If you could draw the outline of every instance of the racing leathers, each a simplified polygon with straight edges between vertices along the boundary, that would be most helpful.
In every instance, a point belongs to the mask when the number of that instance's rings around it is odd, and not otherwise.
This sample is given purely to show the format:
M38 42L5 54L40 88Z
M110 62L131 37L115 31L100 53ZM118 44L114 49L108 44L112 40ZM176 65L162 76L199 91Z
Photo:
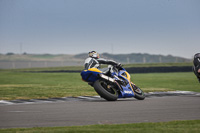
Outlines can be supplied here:
M198 53L194 55L194 59L193 61L194 67L193 65L193 70L199 81L200 83L200 53Z
M84 67L85 65L85 70L87 70L91 68L98 68L99 69L100 68L100 64L105 64L114 65L118 65L118 66L122 64L116 62L112 60L108 60L101 58L92 58L90 57L86 59L85 62Z

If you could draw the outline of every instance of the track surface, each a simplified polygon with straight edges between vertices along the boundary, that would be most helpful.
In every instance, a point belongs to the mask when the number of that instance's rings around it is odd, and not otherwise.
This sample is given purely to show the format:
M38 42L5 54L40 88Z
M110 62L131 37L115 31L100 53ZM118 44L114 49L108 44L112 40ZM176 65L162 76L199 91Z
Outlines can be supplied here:
M140 101L133 98L129 99L121 99L117 101L113 102L108 102L100 98L91 98L80 100L76 100L76 99L65 101L49 102L26 104L0 105L0 128L5 128L28 127L40 127L63 126L85 125L100 124L116 124L127 123L150 122L156 122L178 120L195 120L200 119L200 95L182 95L180 96L175 96L153 97L148 97L144 100Z

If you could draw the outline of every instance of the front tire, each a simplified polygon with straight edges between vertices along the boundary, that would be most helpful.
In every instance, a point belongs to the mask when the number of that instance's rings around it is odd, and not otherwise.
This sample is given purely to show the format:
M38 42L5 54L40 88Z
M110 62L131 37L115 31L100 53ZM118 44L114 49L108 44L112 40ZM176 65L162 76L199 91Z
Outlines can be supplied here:
M95 80L94 86L93 84L95 90L100 96L108 101L116 101L118 97L118 93L115 88L114 88L105 82L106 81L101 80L97 80L96 82Z
M138 87L134 85L132 85L133 89L134 89L135 97L136 99L140 100L144 100L145 99L145 95L143 91Z

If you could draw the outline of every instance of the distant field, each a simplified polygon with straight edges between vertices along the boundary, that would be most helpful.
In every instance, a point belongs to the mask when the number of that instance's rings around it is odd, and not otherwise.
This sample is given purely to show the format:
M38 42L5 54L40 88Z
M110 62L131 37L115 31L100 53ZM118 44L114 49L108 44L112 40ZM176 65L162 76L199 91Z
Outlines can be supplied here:
M13 69L9 69L10 72L10 70L19 71L52 71L67 70L78 70L80 71L84 69L83 65L79 66L72 66L56 67L51 67L35 68L29 68ZM136 67L168 67L175 66L179 67L184 66L191 66L194 64L190 63L147 63L143 64L123 64L124 69L125 68ZM101 66L104 67L106 67L106 65ZM0 70L1 72L1 68ZM6 70L5 68L4 70Z
M39 68L54 67L75 66L83 66L84 62L84 60L88 57L87 53L83 54L74 55L62 54L55 55L51 54L26 54L28 53L21 54L7 53L6 55L2 54L0 54L0 69L8 69L29 68ZM112 54L104 53L100 55L104 58L114 60L123 64L128 64L124 66L127 67L145 67L166 66L176 65L181 66L191 66L192 64L192 59L186 59L181 57L177 57L168 55L169 56L157 55L143 54L139 53L135 54L134 53L130 54ZM175 62L173 63L166 63L168 62ZM141 63L139 64L134 64L136 63Z

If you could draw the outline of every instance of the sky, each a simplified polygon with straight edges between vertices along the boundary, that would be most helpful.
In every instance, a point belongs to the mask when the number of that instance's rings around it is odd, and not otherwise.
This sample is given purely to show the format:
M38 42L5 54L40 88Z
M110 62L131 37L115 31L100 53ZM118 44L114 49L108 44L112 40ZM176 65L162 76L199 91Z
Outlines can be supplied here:
M45 54L72 54L87 53L90 51L94 50L100 53L122 54L135 53L142 53L168 55L178 56L188 58L192 58L195 53L200 52L200 0L0 0L0 53L5 54L11 52L20 54L26 52L26 53Z

